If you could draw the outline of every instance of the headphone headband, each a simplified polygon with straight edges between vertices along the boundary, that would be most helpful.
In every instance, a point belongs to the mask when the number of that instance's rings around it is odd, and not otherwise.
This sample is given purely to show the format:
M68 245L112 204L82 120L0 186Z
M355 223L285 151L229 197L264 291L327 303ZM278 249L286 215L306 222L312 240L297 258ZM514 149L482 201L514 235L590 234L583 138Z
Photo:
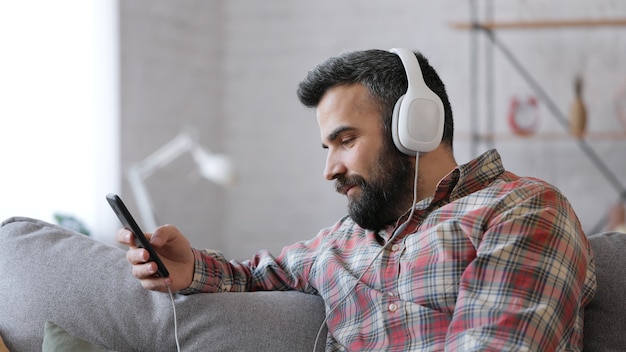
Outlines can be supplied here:
M410 49L404 48L394 48L389 51L399 56L403 64L407 79L408 83L407 92L412 91L416 89L423 88L429 89L425 83L419 62L417 60L414 53Z

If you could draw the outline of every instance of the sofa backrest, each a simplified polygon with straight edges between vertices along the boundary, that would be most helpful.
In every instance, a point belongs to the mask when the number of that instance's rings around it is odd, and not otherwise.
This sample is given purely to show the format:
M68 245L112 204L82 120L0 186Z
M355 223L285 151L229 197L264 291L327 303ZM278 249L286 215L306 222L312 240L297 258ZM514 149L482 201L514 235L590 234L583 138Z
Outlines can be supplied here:
M585 310L584 340L585 346L584 351L622 351L626 349L626 234L617 232L606 232L588 236L594 251L597 281L597 291L595 297Z

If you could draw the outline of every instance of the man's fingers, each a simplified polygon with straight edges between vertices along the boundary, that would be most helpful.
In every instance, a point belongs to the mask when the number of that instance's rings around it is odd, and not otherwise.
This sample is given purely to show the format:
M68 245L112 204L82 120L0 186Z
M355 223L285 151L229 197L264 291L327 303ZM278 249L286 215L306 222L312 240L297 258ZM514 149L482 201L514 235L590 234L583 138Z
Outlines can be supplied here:
M147 262L149 263L137 264L133 265L132 268L132 275L136 278L141 280L148 279L154 276L155 273L157 268L156 263L152 262Z
M148 251L142 248L130 248L126 253L126 258L131 264L135 265L144 263L149 260L150 257Z
M143 288L148 290L164 292L167 292L167 285L169 279L155 276L157 269L157 264L152 262L141 264L133 265L132 270L132 274L135 278L139 279Z
M163 225L158 227L157 227L151 235L150 242L154 247L158 248L162 246L169 241L177 237L179 232L173 230L174 228L170 225Z
M166 280L163 278L159 278L155 277L155 278L141 280L141 284L144 289L155 291L166 292L168 291L167 288Z
M117 231L115 238L117 242L128 246L132 248L132 247L136 247L135 238L135 237L131 231L127 229L123 228L122 228ZM148 233L144 233L144 236L150 240L152 235L152 234Z
M128 230L124 228L120 228L116 234L116 241L122 244L129 246L134 246L133 238L132 233Z

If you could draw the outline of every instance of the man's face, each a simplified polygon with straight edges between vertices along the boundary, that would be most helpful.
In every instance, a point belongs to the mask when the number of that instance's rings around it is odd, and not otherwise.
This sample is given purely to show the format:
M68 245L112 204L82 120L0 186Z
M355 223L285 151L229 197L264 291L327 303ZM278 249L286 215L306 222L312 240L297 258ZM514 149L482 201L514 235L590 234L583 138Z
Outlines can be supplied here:
M316 111L321 134L322 145L328 152L324 175L326 179L335 181L337 191L347 196L349 214L359 226L369 229L378 230L396 221L408 208L412 199L413 166L411 159L398 152L391 142L390 137L385 135L378 110L371 100L368 90L363 85L356 84L348 86L337 86L328 90L318 105Z

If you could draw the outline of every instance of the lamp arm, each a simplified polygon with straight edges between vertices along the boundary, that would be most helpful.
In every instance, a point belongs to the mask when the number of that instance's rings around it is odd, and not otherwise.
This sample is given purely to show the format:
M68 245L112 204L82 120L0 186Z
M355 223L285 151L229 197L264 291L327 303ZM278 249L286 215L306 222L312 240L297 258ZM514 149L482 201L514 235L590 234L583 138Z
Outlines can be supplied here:
M127 173L127 177L134 195L140 214L144 224L144 228L148 229L151 231L158 226L154 213L154 207L142 177L137 167L131 167Z
M140 175L144 179L150 176L157 170L165 166L177 158L184 153L190 151L195 144L189 135L185 133L181 133L168 143L157 150L140 162L133 166Z
M190 151L193 147L194 143L191 137L186 133L180 133L179 135L140 162L133 165L128 169L127 177L133 191L139 211L145 227L151 231L155 229L158 225L154 213L154 205L144 182L145 179L161 168L165 166L177 158L184 153Z
M223 155L210 153L198 145L188 132L182 132L172 140L141 161L129 167L127 174L127 178L133 191L144 225L151 230L155 229L158 225L154 213L154 205L144 181L156 171L166 166L185 152L189 152L192 156L202 176L207 179L221 185L232 185L235 181L230 159Z

